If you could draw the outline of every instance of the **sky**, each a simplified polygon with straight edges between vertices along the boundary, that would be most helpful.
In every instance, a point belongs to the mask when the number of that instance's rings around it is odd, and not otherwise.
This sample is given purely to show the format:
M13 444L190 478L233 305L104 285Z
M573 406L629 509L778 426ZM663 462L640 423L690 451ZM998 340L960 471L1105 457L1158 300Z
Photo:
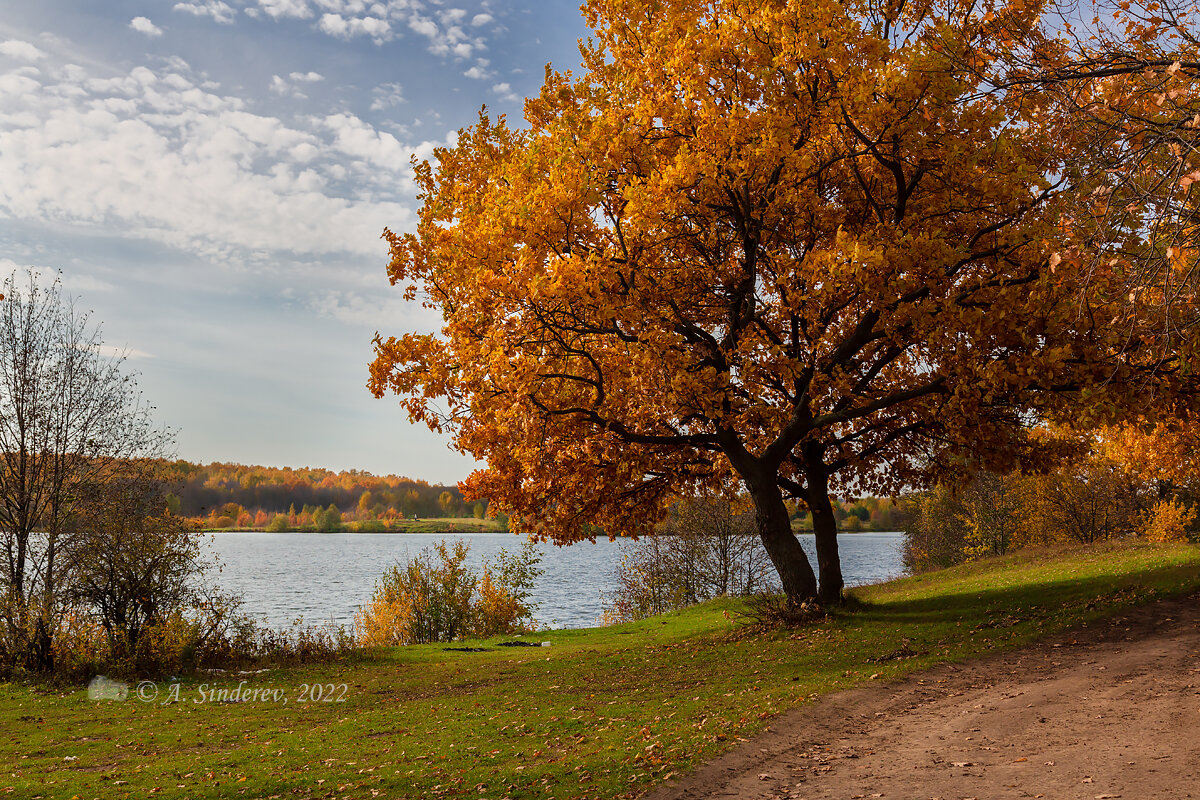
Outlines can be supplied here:
M374 399L365 388L374 335L436 330L440 319L388 285L382 230L409 231L417 212L410 157L426 158L477 119L481 105L520 121L524 97L539 91L547 62L566 70L578 65L577 40L588 33L575 3L407 0L0 0L0 276L32 267L47 276L59 272L66 291L101 324L104 343L122 351L159 423L176 431L178 456L191 461L359 469L438 482L457 482L477 465L427 429L410 425L396 398Z

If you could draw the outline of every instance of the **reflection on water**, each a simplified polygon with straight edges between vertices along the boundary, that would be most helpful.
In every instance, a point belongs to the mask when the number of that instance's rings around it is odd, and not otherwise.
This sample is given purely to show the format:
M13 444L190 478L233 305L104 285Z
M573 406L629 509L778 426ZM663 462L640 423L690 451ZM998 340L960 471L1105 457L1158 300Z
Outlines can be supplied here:
M301 617L307 623L351 624L355 610L370 599L377 577L390 566L443 539L465 539L470 545L468 564L477 569L483 558L494 556L503 546L512 551L521 545L520 537L501 533L453 534L238 533L213 533L209 546L224 566L217 580L224 589L242 593L247 611L272 626L286 626ZM557 629L596 626L604 607L604 595L615 587L614 574L627 542L602 540L561 547L541 545L543 574L534 588L539 624ZM840 536L843 573L848 586L872 583L903 573L900 557L901 533L862 533ZM800 539L815 564L812 535L801 535Z

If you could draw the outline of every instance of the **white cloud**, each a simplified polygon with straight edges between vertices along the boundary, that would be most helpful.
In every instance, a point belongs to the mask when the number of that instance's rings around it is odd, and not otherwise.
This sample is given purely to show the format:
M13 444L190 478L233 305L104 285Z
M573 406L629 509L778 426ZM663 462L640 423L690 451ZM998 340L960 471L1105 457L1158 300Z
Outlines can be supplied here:
M379 167L395 170L403 170L409 159L412 149L404 146L391 134L379 131L369 124L357 117L347 113L326 116L323 121L324 127L335 135L332 144L339 152L374 168Z
M489 62L485 59L479 59L476 64L462 74L466 77L475 80L486 80L493 77L494 73L487 69Z
M134 348L109 345L100 345L95 348L97 353L107 358L132 360L139 359L154 359L154 355L145 351Z
M45 53L32 44L21 40L8 40L0 43L0 53L15 60L34 61L45 57Z
M298 164L304 164L314 159L320 154L320 150L311 141L305 141L297 144L288 151L289 158ZM306 169L305 174L312 174Z
M402 104L404 100L401 85L393 82L382 84L372 89L372 102L369 110L380 111Z
M300 99L304 99L308 96L279 75L273 75L268 88L274 93L281 95L288 95ZM304 83L312 83L324 80L323 76L315 72L302 73L298 72L291 72L288 77L293 81Z
M318 24L320 30L330 35L347 40L360 36L369 36L376 44L380 44L393 38L393 32L389 22L383 18L373 17L357 18L353 17L345 18L337 14L327 13L322 16Z
M437 38L439 32L439 28L434 20L418 15L410 19L408 23L409 27L414 31L431 39Z
M513 92L510 84L506 82L502 82L492 86L492 91L505 101L514 102L522 98Z
M255 112L243 99L203 85L200 78L186 69L137 67L123 74L98 76L77 65L35 74L0 70L0 90L6 105L0 128L0 216L155 241L209 258L270 261L269 253L294 253L308 259L339 252L378 259L382 254L379 234L385 225L401 230L413 221L407 198L412 188L409 154L431 152L434 143L407 144L349 113L289 121ZM299 73L307 83L315 73Z
M348 21L336 13L325 13L321 18L317 26L321 31L331 35L343 38L348 38Z
M270 16L274 19L288 18L305 19L310 18L313 13L306 0L258 0L258 5Z
M131 20L128 27L135 31L151 37L160 37L163 33L162 29L157 26L149 19L143 16L138 16Z
M198 16L211 16L216 23L226 24L232 24L236 16L236 11L226 3L219 0L199 0L195 2L180 2L173 5L173 10L185 12Z
M495 21L490 13L482 12L471 15L462 8L450 8L424 13L425 4L416 0L257 0L258 6L244 9L246 14L258 18L260 9L275 19L307 19L314 16L314 5L319 15L315 27L323 33L346 40L368 36L378 45L399 38L405 29L413 31L428 40L428 51L436 55L466 59L487 48L486 40L479 36L467 34L462 27L469 20L470 26L478 27Z
M436 55L451 55L461 58L467 58L477 51L486 49L486 44L482 38L468 36L458 24L451 24L459 17L454 13L459 9L453 9L449 12L444 12L441 16L444 27L428 17L415 13L407 21L408 28L430 40L428 50Z
M412 0L312 0L318 7L328 12L351 16L360 16L367 15L379 17L398 16L421 4Z

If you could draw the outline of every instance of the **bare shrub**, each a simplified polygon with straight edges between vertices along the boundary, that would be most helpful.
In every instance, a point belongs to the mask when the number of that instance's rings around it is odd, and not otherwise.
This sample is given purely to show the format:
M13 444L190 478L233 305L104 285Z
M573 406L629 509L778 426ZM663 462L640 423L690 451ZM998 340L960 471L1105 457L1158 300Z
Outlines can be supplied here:
M794 603L786 595L763 593L746 598L745 608L739 614L750 621L754 627L770 630L781 628L797 628L825 618L827 614L819 605L812 603Z
M604 619L609 622L634 620L680 608L722 595L740 596L751 595L773 588L773 567L757 533L753 512L735 510L728 501L718 499L680 500L672 506L668 518L654 534L637 540L625 553L616 575L618 587L610 598Z

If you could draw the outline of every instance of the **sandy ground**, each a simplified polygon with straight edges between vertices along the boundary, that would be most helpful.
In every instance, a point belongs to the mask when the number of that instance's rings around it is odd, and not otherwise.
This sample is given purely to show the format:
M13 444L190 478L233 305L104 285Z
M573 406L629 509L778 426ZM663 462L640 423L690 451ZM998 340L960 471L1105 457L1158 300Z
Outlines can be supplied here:
M892 684L875 685L830 696L777 717L764 733L688 776L669 783L648 796L654 800L689 798L855 799L948 800L1045 797L1054 800L1132 800L1200 798L1200 595L1183 600L1162 602L1102 623L1061 634L1026 648L967 664L939 667Z

